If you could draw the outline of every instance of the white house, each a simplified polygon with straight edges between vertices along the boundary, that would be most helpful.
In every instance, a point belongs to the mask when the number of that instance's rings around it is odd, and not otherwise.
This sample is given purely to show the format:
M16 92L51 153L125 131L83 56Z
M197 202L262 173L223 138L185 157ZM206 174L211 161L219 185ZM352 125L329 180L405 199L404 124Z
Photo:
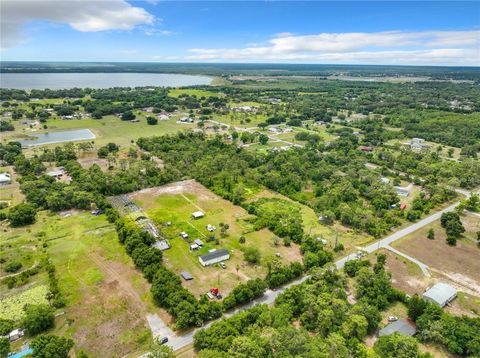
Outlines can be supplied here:
M219 249L199 257L199 261L205 268L205 266L209 266L229 259L230 257L228 250L224 249Z

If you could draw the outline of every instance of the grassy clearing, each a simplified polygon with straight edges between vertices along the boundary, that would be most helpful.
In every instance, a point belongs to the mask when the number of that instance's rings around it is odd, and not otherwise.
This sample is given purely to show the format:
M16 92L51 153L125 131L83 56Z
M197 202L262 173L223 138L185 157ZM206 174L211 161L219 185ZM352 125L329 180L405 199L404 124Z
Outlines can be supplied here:
M168 94L171 98L172 97L178 98L180 95L185 94L191 96L196 96L197 98L206 97L206 98L214 96L222 97L225 95L201 89L189 89L175 88L169 90Z
M239 282L266 275L266 259L279 253L285 263L302 259L296 244L289 247L274 245L274 234L266 229L255 231L249 220L250 216L245 210L217 196L201 185L193 181L175 183L164 187L148 189L131 194L132 199L143 208L161 230L172 246L169 250L164 251L165 264L177 274L185 270L190 272L195 279L183 284L196 295L204 294L210 287L219 287L222 292L226 294ZM232 256L226 263L228 269L224 270L217 266L211 267L204 267L199 264L198 257L214 248L227 248ZM263 256L260 265L251 265L244 262L242 249L246 247L257 247ZM205 245L199 250L190 252L190 243L195 239L201 239ZM197 220L191 219L191 213L198 210L205 212L205 217ZM229 225L226 236L222 236L220 232L220 222ZM212 234L205 228L209 224L216 226L216 231ZM183 231L190 235L188 240L183 239L178 235ZM247 241L243 244L239 243L240 236L244 236ZM214 236L214 241L209 241L209 236ZM167 222L172 224L166 227Z
M173 117L169 120L163 121L159 121L157 125L149 125L146 123L145 116L152 115L145 112L137 112L137 118L141 121L134 123L127 121L123 121L117 117L113 116L107 116L100 120L90 119L73 120L51 119L47 122L49 128L36 131L32 131L19 124L15 124L16 130L13 132L7 132L5 139L2 134L2 142L22 139L27 135L35 135L35 133L39 133L60 131L78 129L89 129L95 134L96 138L94 141L97 146L103 145L109 142L114 142L122 146L126 146L137 139L144 136L165 135L163 134L174 133L187 127L180 125L176 122L178 116ZM56 146L57 144L49 146Z
M336 241L344 245L345 251L335 254L339 257L343 256L347 253L357 251L356 246L363 246L373 241L373 238L363 233L357 233L350 229L338 223L331 225L326 225L319 223L318 216L310 207L294 201L281 194L272 191L268 189L264 189L256 192L252 192L248 199L251 202L263 197L270 198L278 198L289 201L294 205L298 205L301 209L304 229L305 233L311 236L324 238L328 241L327 248L333 249Z
M56 319L56 325L52 333L64 335L73 339L78 349L82 348L99 356L123 356L142 348L146 348L152 339L145 316L150 313L163 313L154 306L149 290L149 285L140 273L135 269L131 260L118 240L113 225L107 222L105 216L92 216L89 212L77 211L69 211L60 215L40 212L36 223L28 227L11 229L2 227L6 231L9 250L6 254L23 258L22 253L30 260L24 261L26 266L39 260L45 255L42 251L42 243L46 243L46 251L56 266L60 289L66 300L65 314ZM29 284L14 290L2 287L2 294L6 296L18 292L29 293L28 287L46 287L46 274L40 273L30 278Z

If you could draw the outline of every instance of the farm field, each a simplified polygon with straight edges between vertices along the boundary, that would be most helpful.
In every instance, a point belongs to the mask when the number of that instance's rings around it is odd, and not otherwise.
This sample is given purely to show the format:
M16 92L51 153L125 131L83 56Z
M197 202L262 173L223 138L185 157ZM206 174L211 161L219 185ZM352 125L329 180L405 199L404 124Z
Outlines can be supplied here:
M25 255L30 257L30 261L24 261L26 266L39 260L43 255L48 254L55 266L61 292L66 300L66 307L60 309L66 313L56 318L56 323L52 333L70 337L75 340L77 349L82 349L100 356L124 356L146 347L151 341L151 333L146 320L147 314L157 314L166 318L166 314L154 306L149 290L149 284L136 269L117 238L113 225L107 222L105 216L93 216L87 212L72 210L59 215L40 212L36 224L23 228L9 229L1 228L7 232L6 239L12 251L31 249ZM0 292L4 296L28 294L30 288L46 287L46 274L42 272L30 278L30 282L23 287L10 290L3 286ZM45 243L45 254L41 254L40 243Z
M157 225L169 241L172 247L164 252L164 263L177 274L187 270L195 278L191 281L183 282L184 286L197 295L204 294L212 287L218 287L223 295L228 294L235 285L239 282L254 278L266 276L266 263L269 257L273 257L279 252L282 262L301 261L301 256L297 246L293 244L289 248L282 245L274 246L275 235L267 229L255 231L249 221L250 215L243 209L219 197L194 180L174 183L160 187L142 190L129 195L130 199L145 210L147 214ZM213 248L225 248L229 250L231 258L226 261L227 269L222 269L216 265L212 267L202 267L198 260L198 256L206 253ZM260 265L251 265L244 262L242 250L245 247L256 247L261 253L262 257ZM194 239L201 239L205 246L199 250L191 252L189 246ZM208 240L211 235L206 228L209 223L217 228L213 235L218 242ZM205 218L193 220L190 214L199 210L205 213ZM222 237L220 233L220 222L229 225L226 236ZM178 235L183 231L189 235L188 241L183 239ZM243 244L239 243L240 236L244 236L247 241ZM167 222L172 224L166 227Z

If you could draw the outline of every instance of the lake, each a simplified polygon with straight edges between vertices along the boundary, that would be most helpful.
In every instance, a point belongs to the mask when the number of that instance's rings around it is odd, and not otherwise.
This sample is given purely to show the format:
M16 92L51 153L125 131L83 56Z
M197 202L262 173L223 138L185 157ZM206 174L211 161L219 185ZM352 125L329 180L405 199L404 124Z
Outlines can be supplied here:
M18 141L25 147L43 145L49 144L66 142L84 140L94 139L97 137L88 129L81 129L77 130L72 130L68 131L39 133L37 134L31 135L32 139L22 140Z
M31 89L43 89L47 88L51 89L84 88L138 87L147 86L170 87L178 87L198 85L209 85L213 79L205 76L186 75L180 74L138 73L0 73L0 87L5 88L22 89L26 90Z

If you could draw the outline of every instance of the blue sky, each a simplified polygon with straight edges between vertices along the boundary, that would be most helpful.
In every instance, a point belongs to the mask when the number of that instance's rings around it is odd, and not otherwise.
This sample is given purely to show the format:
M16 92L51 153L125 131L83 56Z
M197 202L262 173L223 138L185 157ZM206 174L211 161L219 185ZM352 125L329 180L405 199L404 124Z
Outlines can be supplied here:
M396 64L459 65L480 65L480 3L475 1L463 2L458 1L424 2L402 1L350 2L342 1L330 2L270 1L266 2L244 1L135 1L115 0L101 1L21 0L2 0L1 5L1 60L75 61L249 62Z

